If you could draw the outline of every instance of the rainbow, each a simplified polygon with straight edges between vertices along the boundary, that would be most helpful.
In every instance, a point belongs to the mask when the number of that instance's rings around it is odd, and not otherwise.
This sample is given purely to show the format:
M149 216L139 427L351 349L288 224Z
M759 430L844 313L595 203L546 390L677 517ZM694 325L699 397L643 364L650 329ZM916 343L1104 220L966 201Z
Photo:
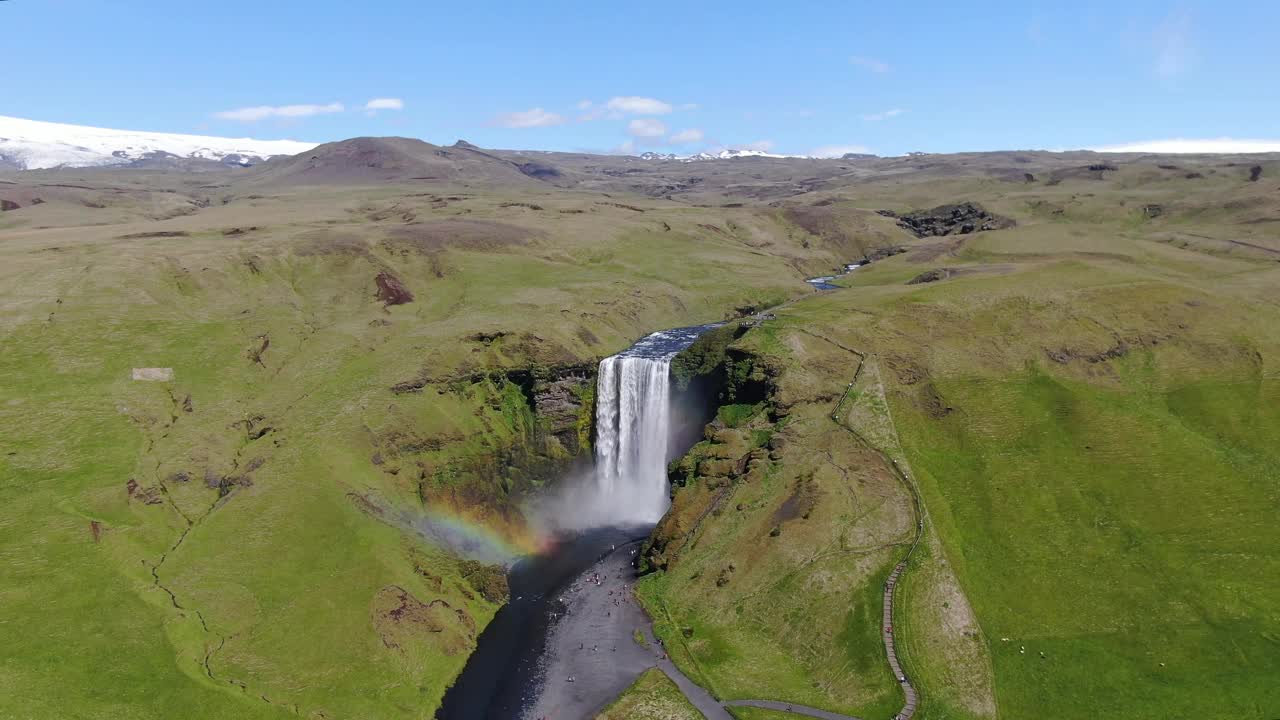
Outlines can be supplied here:
M429 509L408 519L408 525L417 533L437 544L450 550L458 556L483 562L508 565L521 557L546 552L550 546L546 540L526 532L503 533L478 520L437 509Z

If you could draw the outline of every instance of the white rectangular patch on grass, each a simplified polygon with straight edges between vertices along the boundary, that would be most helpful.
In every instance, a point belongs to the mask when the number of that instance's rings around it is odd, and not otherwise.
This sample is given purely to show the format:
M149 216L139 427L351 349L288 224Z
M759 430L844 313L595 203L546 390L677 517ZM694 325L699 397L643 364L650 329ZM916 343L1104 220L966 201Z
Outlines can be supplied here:
M172 368L132 368L132 379L146 381L172 381L174 377L174 372Z

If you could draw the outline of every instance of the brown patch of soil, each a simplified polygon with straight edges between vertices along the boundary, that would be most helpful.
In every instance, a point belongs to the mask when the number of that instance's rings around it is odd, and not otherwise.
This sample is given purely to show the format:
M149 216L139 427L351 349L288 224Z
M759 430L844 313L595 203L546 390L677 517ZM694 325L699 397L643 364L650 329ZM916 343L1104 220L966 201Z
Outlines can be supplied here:
M247 352L248 358L255 364L265 367L261 357L269 347L270 343L269 337L266 333L257 337L260 341L257 347L250 348Z
M132 478L127 481L126 486L127 494L130 500L137 500L146 505L157 505L163 502L160 489L156 487L141 487L137 480Z
M385 648L404 651L406 645L426 642L441 648L449 656L463 650L465 640L457 632L446 632L452 623L460 619L448 602L442 599L436 599L424 604L404 588L396 585L382 587L375 595L371 604L371 620Z
M1067 348L1063 348L1055 350L1047 349L1045 351L1049 358L1055 362L1062 364L1068 364L1074 360L1081 359L1091 364L1096 364L1123 357L1128 354L1130 347L1126 341L1120 341L1115 345L1099 352L1089 353Z
M820 490L814 481L812 474L798 478L793 485L791 493L778 509L773 514L770 523L777 526L795 519L807 519L816 505Z
M487 220L473 220L453 218L410 224L393 228L389 231L388 245L395 250L410 251L425 254L445 249L492 251L511 246L522 245L540 236L539 232L519 226Z
M921 386L920 399L922 408L928 416L934 419L941 419L952 413L954 410L941 395L934 384L930 381Z
M346 497L362 511L374 517L382 517L383 513L382 508L377 505L365 496L352 492L347 492Z
M318 230L297 235L298 244L295 250L296 254L302 256L343 256L364 257L369 255L369 247L360 237L352 233L329 230Z
M443 592L443 580L441 576L431 573L428 569L424 567L420 561L415 561L414 566L415 573L424 579L430 588L438 592Z
M143 232L121 235L117 239L141 239L164 238L173 238L188 237L189 233L185 231L154 231L150 232Z
M471 335L467 336L467 340L481 343L487 346L498 340L506 337L509 333L505 331L494 331L492 332L478 332Z
M927 376L926 372L914 363L907 359L899 356L889 356L885 358L885 362L894 373L899 384L904 385L912 385L924 380Z
M377 287L376 298L383 303L385 307L404 304L414 301L414 295L402 283L399 279L387 272L381 272L374 279Z
M100 543L103 527L99 521L94 520L89 522L91 535L94 543Z
M606 205L641 213L645 212L645 209L636 206L615 202L603 202L598 204Z

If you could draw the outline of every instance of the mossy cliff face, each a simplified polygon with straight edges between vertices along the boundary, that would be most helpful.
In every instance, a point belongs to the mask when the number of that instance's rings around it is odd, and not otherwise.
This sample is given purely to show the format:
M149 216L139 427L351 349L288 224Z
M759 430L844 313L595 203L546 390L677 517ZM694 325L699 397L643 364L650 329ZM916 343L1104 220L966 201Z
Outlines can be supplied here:
M444 509L484 521L513 539L524 533L519 504L520 498L564 475L574 464L590 462L594 411L595 363L586 362L555 365L537 365L476 373L403 391L432 394L437 402L450 404L459 413L469 413L474 431L466 434L432 434L426 429L398 429L383 433L377 440L373 462L392 475L405 475L403 482L412 483L425 506Z
M651 535L643 554L645 574L636 589L674 661L719 697L776 697L860 717L889 716L902 707L901 691L888 669L879 630L883 580L915 527L910 496L883 459L833 419L834 410L858 365L857 355L781 320L757 323L706 363L724 377L715 418L707 425L703 440L670 468L674 491L671 509Z
M765 360L751 352L729 347L745 330L737 325L727 325L707 333L672 361L672 371L679 389L703 387L703 393L717 408L714 418L704 426L702 439L668 468L673 495L671 508L653 531L642 552L642 569L648 571L665 569L677 562L682 548L692 539L700 523L710 514L719 513L734 484L765 473L770 455L768 446L776 431L785 421L774 404L772 374Z

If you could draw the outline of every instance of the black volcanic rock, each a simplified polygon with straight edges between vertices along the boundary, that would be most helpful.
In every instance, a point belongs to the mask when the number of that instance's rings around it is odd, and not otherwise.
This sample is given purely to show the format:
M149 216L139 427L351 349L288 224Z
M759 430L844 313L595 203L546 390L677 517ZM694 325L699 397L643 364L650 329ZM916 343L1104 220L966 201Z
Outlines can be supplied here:
M866 253L863 260L863 264L874 262L906 252L906 248L899 245L874 248Z
M906 284L911 285L931 283L947 279L952 276L952 271L947 268L937 268L922 273L909 280Z
M561 173L559 169L553 166L543 163L531 161L516 166L524 175L538 179L552 179L560 177Z
M944 236L954 234L964 234L1010 227L1014 224L1012 220L994 215L975 203L965 203L939 206L929 210L900 215L887 211L877 211L884 216L898 218L898 225L919 237Z

